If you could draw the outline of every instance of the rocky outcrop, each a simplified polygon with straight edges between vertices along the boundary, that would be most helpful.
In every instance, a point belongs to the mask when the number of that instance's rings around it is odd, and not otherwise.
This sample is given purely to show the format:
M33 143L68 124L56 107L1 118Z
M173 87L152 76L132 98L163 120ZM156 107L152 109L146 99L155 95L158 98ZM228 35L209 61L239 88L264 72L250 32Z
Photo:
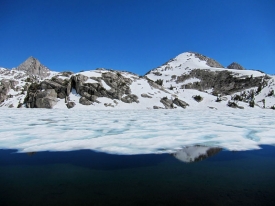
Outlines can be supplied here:
M93 103L85 97L81 97L79 100L79 103L83 105L90 105Z
M0 103L6 100L9 96L10 95L8 95L11 89L17 90L16 86L20 83L19 82L15 80L3 79L0 82Z
M108 86L112 88L112 89L107 92L107 96L112 99L116 99L121 100L121 99L124 94L128 95L131 94L131 90L129 86L130 84L131 86L132 80L129 78L127 78L123 76L118 72L115 73L111 72L107 72L102 74L102 79Z
M200 79L200 82L196 82L187 84L182 84L181 87L183 89L194 89L202 91L209 89L213 89L213 94L229 95L238 92L245 90L243 89L248 89L252 87L258 87L264 81L268 80L269 78L268 76L258 77L247 76L246 78L239 78L235 76L232 72L228 71L212 71L205 69L194 69L187 75L177 76L176 83L180 84L181 83L191 78L195 78Z
M144 93L140 95L142 96L140 97L147 98L153 98L149 95Z
M70 85L70 81L66 81L62 79L53 77L55 78L50 79L52 80L44 80L41 84L41 88L44 89L54 89L56 91L58 98L63 99L70 94L70 89L71 89Z
M227 106L233 108L245 109L244 108L244 107L238 105L236 102L232 101L228 101L228 102Z
M163 97L160 101L165 107L165 109L170 109L177 108L174 105L174 104L185 109L185 108L190 105L184 101L177 98L173 99L175 100L171 99L166 98L168 97Z
M208 66L218 68L224 68L224 66L223 66L215 60L203 55L199 54L200 53L191 52L189 52L194 54L197 59L198 57L201 61L205 61Z
M184 108L184 109L188 106L190 105L184 101L177 98L176 97L173 101L173 103L180 107Z
M130 103L134 102L139 103L138 98L137 96L133 94L128 94L130 95L126 95L126 96L121 98L121 102L122 101L126 103Z
M50 71L47 67L43 65L35 58L31 56L24 62L17 67L16 70L23 71L27 74L31 76L38 76L44 78L48 77L50 75Z
M70 109L74 107L75 106L75 102L69 101L71 102L66 103L67 108Z
M246 69L239 64L235 62L234 62L232 63L228 66L226 67L229 69L243 70L244 70Z
M88 77L84 75L80 74L76 75L71 77L71 88L69 89L75 88L76 92L79 94L81 91L81 89L86 81L88 80Z
M172 99L168 99L167 97L163 97L160 101L165 107L167 109L173 109L174 108L173 101Z
M57 94L54 89L46 89L48 90L38 92L36 95L36 99L35 106L38 108L46 108L50 109L53 108L54 104L55 106L57 102Z

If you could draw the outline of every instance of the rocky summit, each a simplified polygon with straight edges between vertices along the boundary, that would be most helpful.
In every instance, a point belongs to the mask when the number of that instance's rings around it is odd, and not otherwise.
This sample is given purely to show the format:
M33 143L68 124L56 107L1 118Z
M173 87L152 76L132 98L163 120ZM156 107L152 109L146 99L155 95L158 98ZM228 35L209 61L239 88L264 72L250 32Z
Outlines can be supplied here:
M49 76L50 74L50 70L39 62L40 61L31 56L24 62L17 67L16 70L20 71L24 71L26 74L40 77L45 78Z
M143 77L130 72L110 70L104 68L93 70L74 73L68 71L60 72L51 71L32 56L23 63L13 69L0 68L0 106L3 108L33 108L76 109L187 109L212 109L216 110L227 109L275 109L275 98L274 94L275 84L275 77L258 71L245 69L237 63L233 63L225 68L217 61L211 58L195 52L185 52L171 59L162 65L149 71Z
M246 69L239 64L235 62L232 63L226 67L229 69L243 70L244 70Z

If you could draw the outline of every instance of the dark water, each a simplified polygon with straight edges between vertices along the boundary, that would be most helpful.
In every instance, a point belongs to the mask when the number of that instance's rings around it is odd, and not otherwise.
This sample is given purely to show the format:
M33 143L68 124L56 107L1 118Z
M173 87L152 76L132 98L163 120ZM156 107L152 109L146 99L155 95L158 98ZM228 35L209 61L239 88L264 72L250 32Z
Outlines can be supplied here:
M40 152L32 154L19 154L11 150L0 150L0 206L12 205L29 206L74 205L78 206L87 205L95 206L108 205L227 205L275 205L275 147L269 146L263 146L262 150L239 152L222 151L215 155L202 161L191 163L184 163L167 154L157 155L135 155L131 156L103 154L85 150L68 152Z

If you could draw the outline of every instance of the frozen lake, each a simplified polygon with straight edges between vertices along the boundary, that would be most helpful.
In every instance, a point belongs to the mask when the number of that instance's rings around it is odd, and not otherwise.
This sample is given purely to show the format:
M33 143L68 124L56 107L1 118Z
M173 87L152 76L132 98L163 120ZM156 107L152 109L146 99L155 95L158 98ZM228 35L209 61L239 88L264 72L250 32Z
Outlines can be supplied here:
M83 149L87 149L114 154L142 154L165 153L174 152L187 146L197 145L201 145L213 147L219 147L224 149L238 151L242 150L259 149L261 145L275 145L275 111L271 110L257 110L253 111L235 110L230 111L202 110L108 110L101 111L89 110L61 110L55 109L51 110L43 109L4 109L0 110L1 115L0 130L0 149L16 149L22 152L55 151L67 151Z

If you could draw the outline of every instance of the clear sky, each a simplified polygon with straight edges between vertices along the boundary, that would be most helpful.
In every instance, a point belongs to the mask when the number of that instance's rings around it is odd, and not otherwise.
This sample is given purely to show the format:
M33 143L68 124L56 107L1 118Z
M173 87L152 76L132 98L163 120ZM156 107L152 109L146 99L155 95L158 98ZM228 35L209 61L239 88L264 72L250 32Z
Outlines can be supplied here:
M142 75L181 53L188 51L194 51L213 58L226 67L234 61L239 63L247 69L258 69L270 74L275 74L275 0L46 0L0 0L0 66L7 68L16 67L31 55L38 58L40 62L55 71L70 71L91 70L102 67L110 69L130 71Z

